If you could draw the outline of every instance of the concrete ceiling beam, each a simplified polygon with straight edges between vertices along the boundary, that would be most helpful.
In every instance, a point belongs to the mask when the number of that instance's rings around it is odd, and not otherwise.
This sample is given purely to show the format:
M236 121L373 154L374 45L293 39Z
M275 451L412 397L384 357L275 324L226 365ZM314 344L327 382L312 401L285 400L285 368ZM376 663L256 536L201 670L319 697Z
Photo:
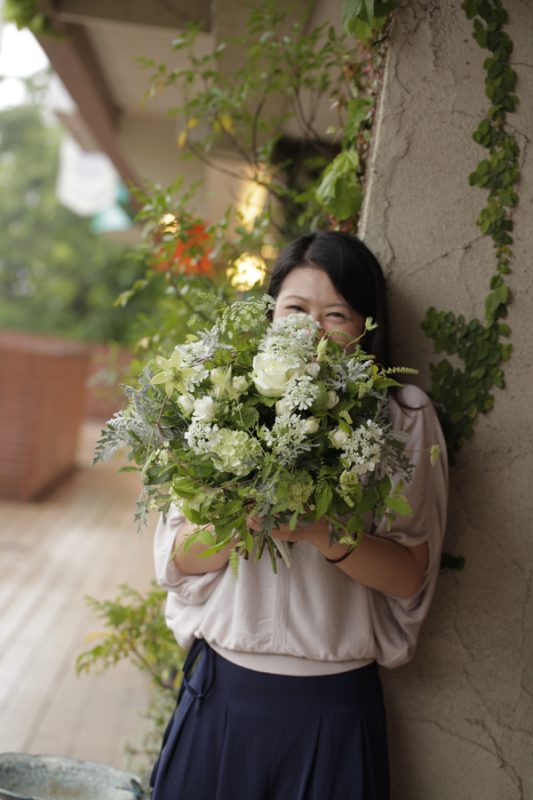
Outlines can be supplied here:
M131 24L179 29L191 22L200 24L203 30L207 32L211 30L211 0L157 0L148 1L144 0L88 0L55 0L53 6L53 17L61 22L80 23L92 20L120 22L122 24Z
M124 181L139 186L140 181L122 155L117 145L117 129L120 115L86 32L81 25L65 24L62 29L65 35L62 39L44 35L39 38L39 42L46 54L53 68L60 77L65 87L74 100L81 115L89 127L96 143L109 157Z

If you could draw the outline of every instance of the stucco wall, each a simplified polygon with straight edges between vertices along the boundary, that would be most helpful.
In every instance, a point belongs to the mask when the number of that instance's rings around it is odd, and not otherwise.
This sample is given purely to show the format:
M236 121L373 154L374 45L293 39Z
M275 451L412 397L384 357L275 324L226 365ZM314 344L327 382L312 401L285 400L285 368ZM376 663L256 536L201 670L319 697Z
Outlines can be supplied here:
M507 389L497 392L495 408L480 421L473 440L465 445L452 472L448 531L445 550L466 556L464 572L444 572L413 663L383 676L389 711L394 800L513 800L533 798L533 608L531 588L532 567L533 381L531 372L533 236L533 7L527 0L503 0L510 15L508 30L515 45L512 64L518 74L519 113L508 116L522 147L520 204L515 213L515 254L510 282L514 295L509 315L514 353L506 372ZM380 258L389 278L396 362L420 368L419 385L429 387L427 363L435 357L419 325L429 305L480 317L494 263L491 243L481 236L474 220L485 201L485 192L468 186L467 178L485 152L470 137L488 102L484 94L482 62L487 55L471 38L471 24L460 9L460 1L427 2L411 0L397 14L384 85L360 234Z

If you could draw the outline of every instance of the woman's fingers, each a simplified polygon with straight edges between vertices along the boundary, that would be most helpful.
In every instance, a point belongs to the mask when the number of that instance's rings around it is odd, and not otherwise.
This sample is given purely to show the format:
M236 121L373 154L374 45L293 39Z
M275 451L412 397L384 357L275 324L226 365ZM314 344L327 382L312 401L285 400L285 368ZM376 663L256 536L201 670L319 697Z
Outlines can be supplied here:
M249 515L246 517L246 521L247 527L251 530L253 530L258 532L262 530L263 523L262 518L258 516Z

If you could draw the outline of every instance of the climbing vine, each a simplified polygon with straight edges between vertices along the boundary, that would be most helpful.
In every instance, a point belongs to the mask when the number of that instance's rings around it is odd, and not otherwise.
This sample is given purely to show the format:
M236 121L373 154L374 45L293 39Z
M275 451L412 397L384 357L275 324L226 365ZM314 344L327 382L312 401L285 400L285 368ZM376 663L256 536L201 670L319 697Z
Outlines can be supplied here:
M458 367L446 358L431 365L431 394L440 416L452 460L464 440L471 437L480 413L487 413L494 404L494 388L503 388L505 384L503 365L511 356L510 327L504 322L511 297L507 279L512 255L513 229L512 210L519 200L514 187L518 181L520 148L516 139L507 126L507 114L516 110L518 99L514 93L517 77L509 62L513 47L510 37L503 29L509 17L500 0L464 0L462 7L468 18L473 20L473 36L479 45L491 53L484 63L486 94L491 103L486 115L480 122L473 135L474 140L488 152L469 176L469 184L488 190L487 201L476 222L482 233L491 237L494 249L495 270L490 280L490 289L485 301L485 318L466 320L464 316L430 307L421 326L433 343L435 350L455 357L463 364Z
M432 341L436 352L454 357L453 361L443 359L431 365L431 395L440 416L452 461L464 441L471 437L480 414L490 411L494 404L493 390L505 386L503 365L511 356L510 327L504 322L511 297L507 281L512 256L513 232L512 210L519 200L515 187L518 181L520 149L517 140L507 126L507 114L516 111L518 99L514 93L517 77L509 62L514 45L504 28L509 18L500 0L464 0L461 6L469 20L473 20L473 36L478 45L491 53L484 61L486 97L491 101L486 115L480 122L473 135L475 141L487 150L487 154L469 176L469 184L488 190L487 201L476 222L482 233L491 237L494 249L495 266L485 303L484 319L468 319L451 311L429 309L421 326ZM343 11L343 25L358 37L369 39L373 32L382 28L396 3L379 3L372 0L345 0Z

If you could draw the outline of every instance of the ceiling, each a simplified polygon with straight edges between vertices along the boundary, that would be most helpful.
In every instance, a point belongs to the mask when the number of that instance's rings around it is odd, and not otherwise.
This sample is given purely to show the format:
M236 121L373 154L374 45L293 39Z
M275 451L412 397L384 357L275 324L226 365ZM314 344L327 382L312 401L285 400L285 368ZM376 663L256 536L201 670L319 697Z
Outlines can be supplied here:
M208 52L219 42L243 33L250 5L233 0L94 0L49 0L47 8L55 27L65 35L61 37L40 36L39 41L59 77L74 101L76 108L60 115L62 120L83 147L105 152L125 182L141 186L149 182L168 184L181 174L188 181L202 180L206 185L204 197L211 219L231 201L237 190L233 182L211 175L212 170L192 161L182 161L179 157L176 122L168 113L168 109L178 104L181 97L169 89L148 99L150 72L138 64L139 57L165 63L171 68L185 66L181 54L172 50L172 42L189 22L198 23L203 28L197 39L199 53ZM292 5L295 11L313 8L312 25L327 20L338 25L342 0L297 0ZM243 52L235 48L224 54L221 68L231 72L243 57ZM329 121L324 118L324 131ZM233 158L226 153L220 158Z

